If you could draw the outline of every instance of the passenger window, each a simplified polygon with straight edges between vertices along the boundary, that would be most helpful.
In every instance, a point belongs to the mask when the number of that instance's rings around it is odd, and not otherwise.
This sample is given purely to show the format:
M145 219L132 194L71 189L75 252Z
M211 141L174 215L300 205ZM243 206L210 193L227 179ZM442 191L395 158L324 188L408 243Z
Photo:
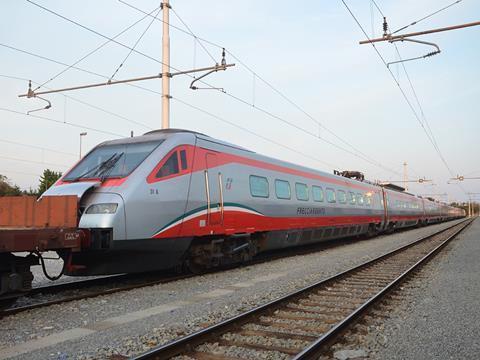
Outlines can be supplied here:
M372 200L371 196L366 195L365 194L364 199L366 206L371 206L372 202Z
M356 200L355 195L353 192L348 192L348 201L351 205L355 205L356 204Z
M345 204L346 202L346 195L345 191L341 190L338 190L337 192L339 203Z
M358 204L358 205L363 206L364 202L364 200L362 194L358 193L356 195L356 200Z
M321 187L317 186L312 186L312 188L313 200L317 202L322 202L324 201L324 197L323 190Z
M335 203L336 201L335 191L334 190L330 188L326 188L326 196L327 202L331 203Z
M290 184L288 181L280 180L276 179L278 180L275 180L275 189L276 195L278 199L291 199L291 193Z
M255 197L259 197L268 198L269 196L269 187L267 178L251 175L249 180L250 184L250 189L251 195Z
M175 152L170 155L170 156L164 164L158 171L156 175L156 178L160 178L168 176L173 174L177 174L179 172L178 161L178 156L176 150Z
M187 161L186 152L185 150L181 150L180 152L181 168L183 170L187 169Z
M309 200L308 190L308 186L305 184L301 183L297 183L295 184L296 196L298 200L307 201Z

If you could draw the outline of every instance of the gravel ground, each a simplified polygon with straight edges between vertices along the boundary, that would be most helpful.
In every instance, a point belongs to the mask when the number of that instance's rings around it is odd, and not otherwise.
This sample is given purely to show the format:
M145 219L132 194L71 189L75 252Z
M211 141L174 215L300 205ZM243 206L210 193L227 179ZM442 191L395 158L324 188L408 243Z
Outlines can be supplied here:
M478 219L449 246L450 250L440 261L434 263L427 281L418 282L420 287L413 292L407 304L384 323L385 343L371 359L478 359L480 354L480 223Z
M451 222L427 227L332 248L306 255L292 257L154 286L30 311L2 319L0 323L0 359L15 356L19 359L47 358L77 359L106 358L113 354L132 355L227 318L292 291L361 263L404 244L414 241L420 237L451 225Z

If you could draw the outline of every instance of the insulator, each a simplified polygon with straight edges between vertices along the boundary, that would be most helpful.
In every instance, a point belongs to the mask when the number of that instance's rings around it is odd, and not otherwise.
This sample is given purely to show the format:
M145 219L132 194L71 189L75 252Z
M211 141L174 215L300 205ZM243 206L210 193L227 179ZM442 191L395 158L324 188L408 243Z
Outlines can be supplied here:
M221 65L224 66L226 65L225 52L225 48L223 48L222 53L222 58Z
M386 17L384 17L383 25L383 29L384 35L386 35L388 31L388 24L386 20Z

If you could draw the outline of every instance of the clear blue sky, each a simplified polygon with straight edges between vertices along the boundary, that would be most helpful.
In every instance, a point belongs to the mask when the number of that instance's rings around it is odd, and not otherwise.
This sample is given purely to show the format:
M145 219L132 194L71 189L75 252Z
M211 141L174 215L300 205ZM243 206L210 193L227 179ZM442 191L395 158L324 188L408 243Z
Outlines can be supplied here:
M198 36L225 47L312 117L308 116L269 88L242 65L208 77L209 84L224 88L227 92L319 137L312 136L215 90L192 91L188 89L191 77L175 77L170 88L174 97L247 129L255 134L246 132L172 99L171 126L195 130L244 146L260 153L330 172L335 168L363 171L370 180L402 180L403 162L408 162L408 174L411 179L425 176L436 185L411 185L410 190L416 193L448 194L448 200L465 200L465 192L480 193L480 180L464 181L461 186L446 183L451 176L383 64L371 46L357 44L364 36L340 0L334 1L247 1L238 2L214 0L196 1L170 0L173 8ZM129 135L131 130L138 134L160 126L160 95L123 85L65 93L46 96L52 103L52 108L32 114L62 122L75 123L78 127L23 115L27 111L45 105L39 100L18 99L17 95L26 91L27 82L0 76L0 108L22 112L17 114L0 109L0 172L24 188L35 187L44 168L65 171L78 159L79 133L87 130L83 148L84 153L103 140ZM480 69L480 26L418 38L439 44L442 53L434 57L405 64L429 125L446 162L454 174L480 177L478 138L480 131ZM0 4L0 43L70 64L106 41L102 38L49 13L23 0L3 0ZM108 36L112 37L144 16L116 0L86 1L34 0L35 2ZM30 79L38 83L46 81L65 67L0 46L1 75ZM394 30L449 4L452 1L409 1L376 0ZM171 28L172 66L183 70L198 66L211 66L213 61L191 37ZM480 3L472 0L464 1L406 30L417 31L480 20ZM128 53L127 49L111 43L76 66L110 77ZM381 35L382 18L369 0L346 1L369 35ZM157 74L162 70L159 63L133 53L116 75L116 79ZM161 60L161 22L155 21L138 44L136 49ZM46 85L55 88L102 81L102 78L71 69ZM421 114L401 65L390 67L422 120ZM145 19L117 39L131 47L150 23ZM404 58L422 55L432 50L424 45L399 43L398 48ZM387 61L397 60L394 45L383 43L376 46ZM149 12L159 6L159 1L143 0L134 2L136 6ZM157 91L161 90L161 80L152 80L138 85ZM221 49L205 43L210 53L220 62ZM359 149L380 167L351 154ZM352 148L315 123L320 123L356 149ZM184 27L178 18L172 13L171 24ZM78 100L119 115L115 116L86 105ZM113 133L105 134L82 126ZM227 55L227 61L239 63ZM292 151L277 144L282 144L298 152Z

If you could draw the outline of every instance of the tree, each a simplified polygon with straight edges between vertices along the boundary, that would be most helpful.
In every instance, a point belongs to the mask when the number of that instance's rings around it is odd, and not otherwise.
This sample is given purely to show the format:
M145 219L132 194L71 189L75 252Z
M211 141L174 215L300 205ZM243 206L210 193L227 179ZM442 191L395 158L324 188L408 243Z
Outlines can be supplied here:
M62 176L62 172L56 172L49 169L45 169L41 177L39 187L37 193L38 196L42 195L45 191L49 188Z
M7 177L2 175L0 175L0 196L17 196L22 195L22 192L20 188L16 185L11 185Z

